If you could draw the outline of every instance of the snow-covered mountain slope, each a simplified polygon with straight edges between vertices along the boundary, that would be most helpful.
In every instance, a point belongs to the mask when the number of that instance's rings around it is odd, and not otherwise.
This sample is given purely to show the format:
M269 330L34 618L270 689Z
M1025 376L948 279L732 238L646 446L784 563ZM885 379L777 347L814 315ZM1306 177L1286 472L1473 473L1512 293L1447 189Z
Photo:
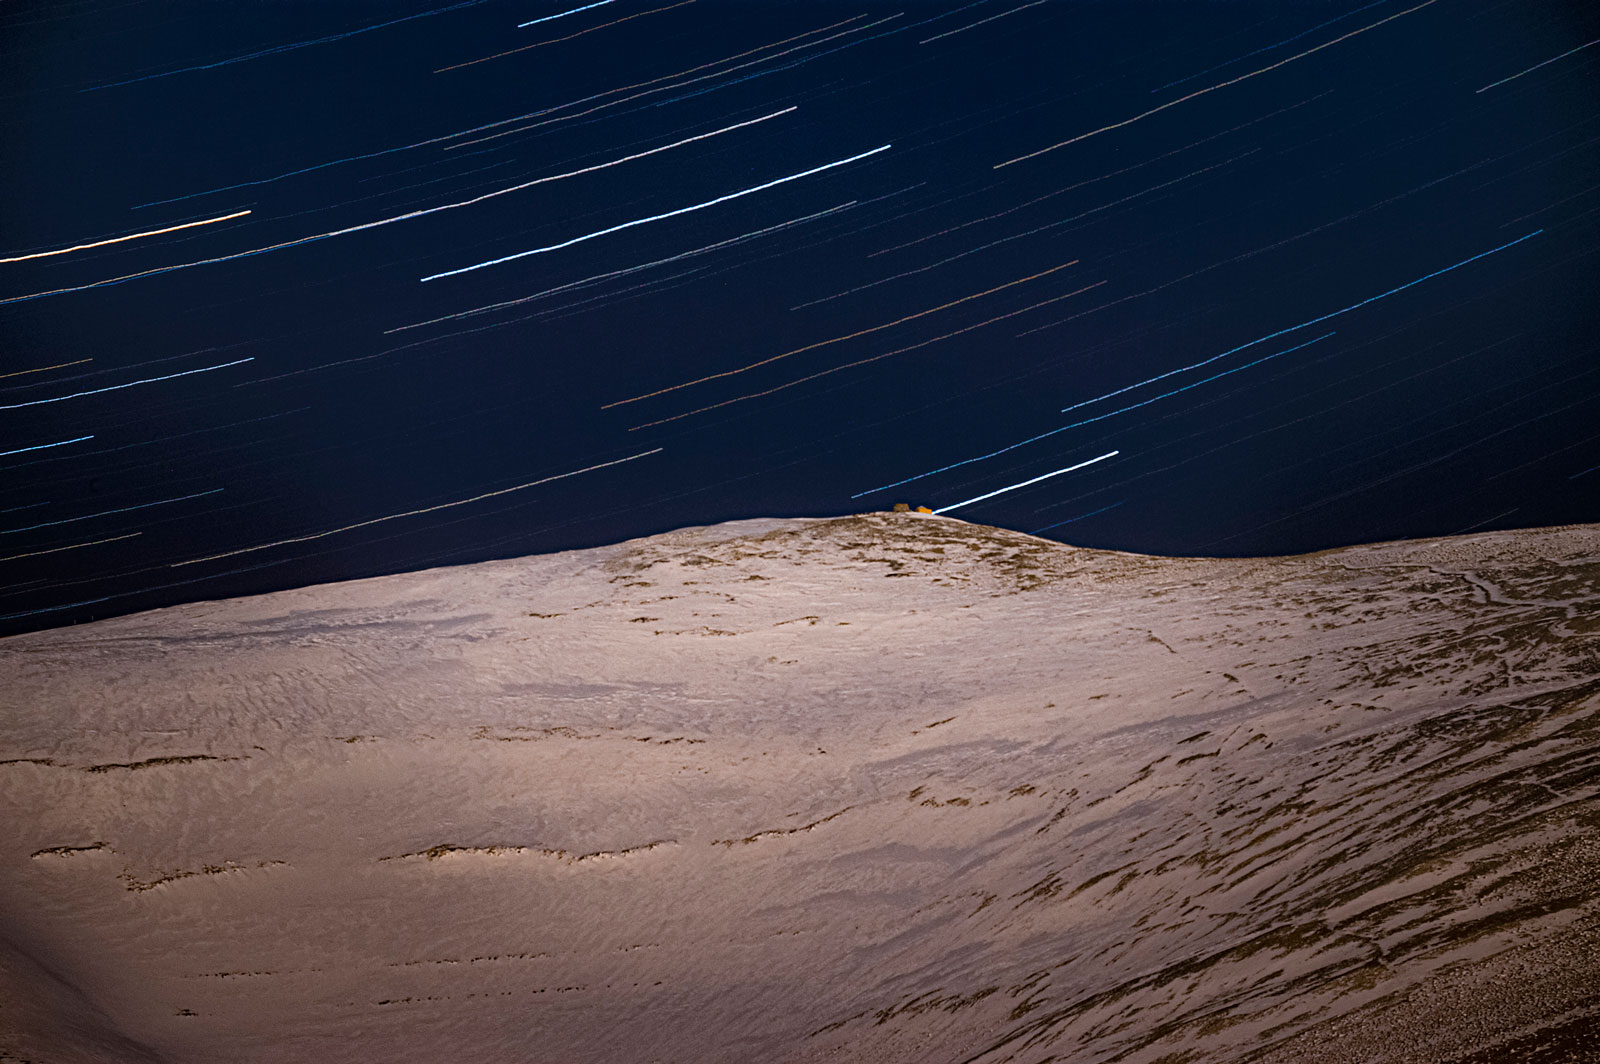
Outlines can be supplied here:
M1083 550L939 516L879 514L843 519L745 521L579 552L467 566L169 609L0 642L0 1061L604 1061L1078 1062L1579 1060L1600 1034L1600 527L1570 527L1371 546L1275 560L1165 559Z

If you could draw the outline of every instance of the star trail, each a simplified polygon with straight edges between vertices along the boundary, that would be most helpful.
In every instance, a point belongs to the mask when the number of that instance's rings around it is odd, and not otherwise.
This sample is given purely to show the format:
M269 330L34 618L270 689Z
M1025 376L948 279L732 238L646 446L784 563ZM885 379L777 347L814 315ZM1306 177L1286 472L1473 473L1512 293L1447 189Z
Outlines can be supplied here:
M0 635L199 599L578 547L748 516L841 514L903 502L1078 544L1161 554L1280 554L1360 542L1600 520L1600 298L1600 8L1529 0L1321 0L1275 5L1075 0L517 2L391 3L379 15L338 4L8 0L0 15L0 506Z

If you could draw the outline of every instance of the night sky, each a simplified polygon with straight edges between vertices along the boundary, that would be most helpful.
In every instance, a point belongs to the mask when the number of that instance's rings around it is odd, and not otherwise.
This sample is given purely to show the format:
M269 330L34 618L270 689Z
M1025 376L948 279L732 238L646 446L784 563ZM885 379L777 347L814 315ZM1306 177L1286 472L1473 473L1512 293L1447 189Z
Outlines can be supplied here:
M846 514L906 502L1086 546L1162 554L1277 555L1368 541L1600 520L1600 5L1517 0L1174 2L1035 0L537 2L4 0L0 24L0 634L197 600L578 547L741 517Z

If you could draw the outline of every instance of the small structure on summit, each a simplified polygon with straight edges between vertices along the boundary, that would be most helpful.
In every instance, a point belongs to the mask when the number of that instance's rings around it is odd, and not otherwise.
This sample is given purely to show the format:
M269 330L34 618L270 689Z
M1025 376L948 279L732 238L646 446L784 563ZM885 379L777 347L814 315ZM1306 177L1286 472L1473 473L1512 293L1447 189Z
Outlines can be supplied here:
M913 507L908 503L900 502L893 505L893 512L913 512ZM925 514L932 514L934 511L925 506L918 506L914 508L914 512Z

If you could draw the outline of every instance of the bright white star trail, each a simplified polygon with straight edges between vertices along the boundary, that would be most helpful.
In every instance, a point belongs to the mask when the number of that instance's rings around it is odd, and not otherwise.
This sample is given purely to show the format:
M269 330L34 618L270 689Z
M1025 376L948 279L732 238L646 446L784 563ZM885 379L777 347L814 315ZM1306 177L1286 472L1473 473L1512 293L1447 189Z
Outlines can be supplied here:
M524 28L602 6L613 2L613 0L598 0L598 2L585 5L555 14L550 15L517 24L517 28Z
M256 256L415 219L446 211L473 206L495 198L552 182L579 176L633 161L792 113L796 108L792 106L783 110L602 163L563 173L538 178L462 200L407 212L402 214L282 242L191 262L161 267L73 287L52 290L0 300L0 304L26 301L47 296L88 290L204 265L212 265Z
M453 313L424 321L385 330L386 335L415 328L487 313L539 300L565 291L588 286L597 282L627 275L741 243L846 210L855 205L855 200L803 217L794 219L650 262L615 270L566 283L534 294Z
M1113 450L1094 458L1032 478L1028 480L992 491L957 503L934 509L936 515L960 508L1070 472L1074 471L1118 455L1120 451Z
M875 149L697 204L656 215L634 220L567 240L557 244L525 251L421 278L425 282L457 275L535 255L563 249L599 237L627 229L704 209L727 202L887 151L893 145L885 144Z

